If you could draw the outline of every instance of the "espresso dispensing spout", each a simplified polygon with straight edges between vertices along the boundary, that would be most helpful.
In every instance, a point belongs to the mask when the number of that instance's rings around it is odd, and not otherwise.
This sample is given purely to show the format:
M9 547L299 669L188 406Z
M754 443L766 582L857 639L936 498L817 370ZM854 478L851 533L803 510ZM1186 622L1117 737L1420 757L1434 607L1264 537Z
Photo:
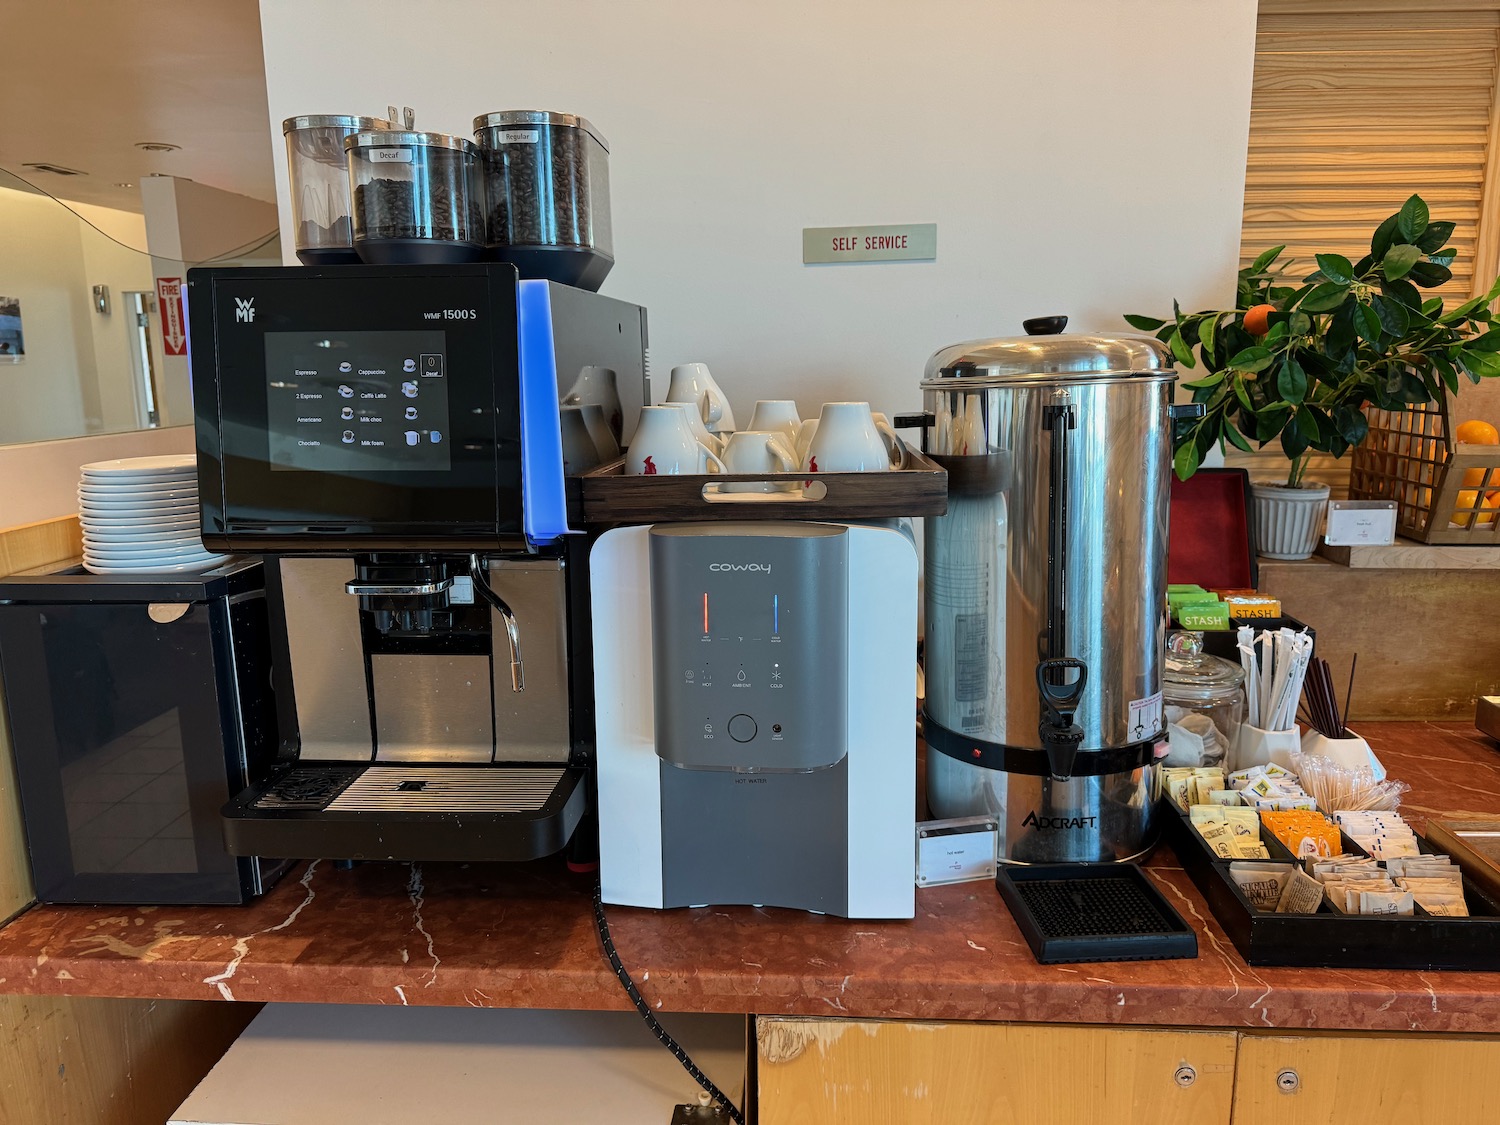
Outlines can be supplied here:
M471 554L469 558L470 575L475 588L499 615L504 625L509 648L512 688L516 694L524 690L524 672L521 655L519 629L514 613L505 602L488 584L478 554Z

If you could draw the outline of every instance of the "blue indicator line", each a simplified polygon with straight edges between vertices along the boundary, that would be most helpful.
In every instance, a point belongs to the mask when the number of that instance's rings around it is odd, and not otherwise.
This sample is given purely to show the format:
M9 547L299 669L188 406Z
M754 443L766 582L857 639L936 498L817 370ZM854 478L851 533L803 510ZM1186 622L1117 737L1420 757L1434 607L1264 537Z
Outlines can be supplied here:
M779 634L779 595L773 595L773 633Z

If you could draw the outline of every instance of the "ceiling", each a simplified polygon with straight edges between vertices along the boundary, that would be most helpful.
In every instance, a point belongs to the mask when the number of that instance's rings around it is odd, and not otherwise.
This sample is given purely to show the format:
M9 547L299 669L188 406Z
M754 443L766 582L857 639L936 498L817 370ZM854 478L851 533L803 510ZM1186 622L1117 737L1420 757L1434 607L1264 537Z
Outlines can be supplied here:
M0 71L0 105L8 106L0 140L0 166L57 197L139 212L142 208L136 183L149 174L169 174L274 203L272 134L270 130L257 0L46 0L9 0L3 5L6 48ZM22 167L27 162L45 162L79 170L87 175L65 177ZM165 142L180 146L178 151L157 154L136 149L139 142Z

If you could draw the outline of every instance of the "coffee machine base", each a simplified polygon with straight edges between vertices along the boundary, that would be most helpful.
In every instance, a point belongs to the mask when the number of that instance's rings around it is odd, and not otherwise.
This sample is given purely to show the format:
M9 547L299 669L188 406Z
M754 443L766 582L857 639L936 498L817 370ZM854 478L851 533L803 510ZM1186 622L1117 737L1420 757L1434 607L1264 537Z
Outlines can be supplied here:
M553 765L494 766L324 763L308 762L284 767L231 801L222 811L226 843L231 854L292 858L471 862L532 860L564 849L583 816L586 802L585 768Z

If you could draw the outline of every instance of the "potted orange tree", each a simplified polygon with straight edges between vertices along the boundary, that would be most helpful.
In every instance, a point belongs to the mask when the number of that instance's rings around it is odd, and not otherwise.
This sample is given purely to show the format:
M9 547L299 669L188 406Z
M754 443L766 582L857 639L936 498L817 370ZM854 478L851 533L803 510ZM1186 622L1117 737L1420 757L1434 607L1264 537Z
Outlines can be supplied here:
M1155 333L1184 368L1203 368L1203 377L1182 384L1205 409L1203 417L1182 424L1174 439L1174 470L1182 480L1192 476L1209 450L1226 442L1248 453L1277 440L1290 465L1285 481L1252 481L1260 553L1273 558L1306 558L1312 553L1330 488L1304 476L1314 451L1341 457L1367 437L1366 403L1393 411L1440 401L1468 381L1500 375L1500 328L1491 327L1490 303L1500 296L1500 280L1484 294L1448 309L1442 298L1421 293L1449 281L1456 252L1448 243L1456 224L1431 220L1427 204L1415 194L1373 234L1369 253L1356 263L1337 253L1316 254L1316 269L1295 283L1285 279L1293 261L1281 261L1285 246L1270 247L1239 273L1235 309L1183 313L1175 300L1171 320L1131 314L1124 318L1135 328Z

